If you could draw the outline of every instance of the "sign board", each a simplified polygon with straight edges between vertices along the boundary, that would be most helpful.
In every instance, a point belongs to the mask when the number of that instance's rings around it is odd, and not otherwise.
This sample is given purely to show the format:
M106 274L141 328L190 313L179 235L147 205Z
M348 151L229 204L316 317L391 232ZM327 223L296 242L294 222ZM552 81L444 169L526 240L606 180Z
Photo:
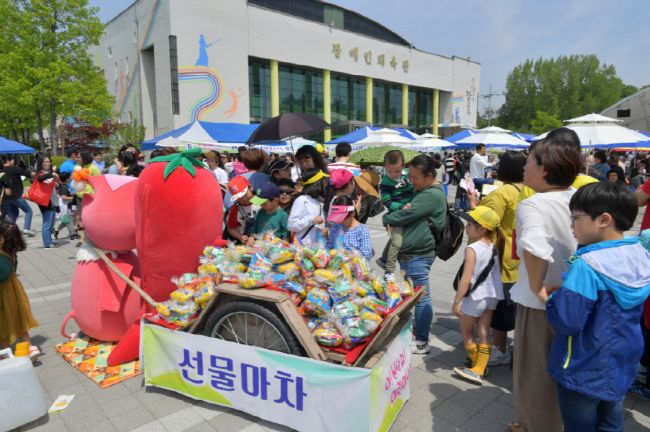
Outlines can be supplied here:
M175 331L143 322L141 342L141 362L144 368L145 384L174 391L195 399L233 408L301 431L372 432L389 430L409 396L411 324L407 324L389 346L384 355L372 369L348 367L250 346L242 345L204 336Z

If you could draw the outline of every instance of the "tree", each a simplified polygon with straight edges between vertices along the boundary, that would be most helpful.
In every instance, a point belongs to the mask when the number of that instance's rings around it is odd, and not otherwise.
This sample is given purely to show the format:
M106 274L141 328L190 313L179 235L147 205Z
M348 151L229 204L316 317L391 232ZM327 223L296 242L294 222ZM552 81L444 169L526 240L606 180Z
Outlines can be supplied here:
M530 131L536 135L541 134L549 130L557 128L564 126L563 125L562 121L556 116L543 111L537 111L536 116L531 122Z
M134 119L129 123L121 124L117 124L111 135L107 139L109 146L106 152L106 160L116 157L120 148L125 145L132 144L137 146L144 140L145 134L145 127L141 125Z
M602 64L595 55L572 55L549 59L527 60L514 68L507 77L506 86L506 100L500 111L500 122L503 126L513 130L530 130L533 119L538 119L537 125L541 120L538 116L538 111L561 120L567 119L594 112L599 112L623 98L637 91L634 86L624 84L616 74L615 66Z
M113 101L107 90L106 82L87 51L91 45L97 45L104 28L96 15L98 9L88 7L88 0L0 0L0 22L4 30L0 37L0 91L9 98L0 105L0 128L4 130L12 125L19 125L38 132L42 151L45 146L43 129L48 125L53 146L58 142L57 122L61 115L74 115L99 124L111 116Z

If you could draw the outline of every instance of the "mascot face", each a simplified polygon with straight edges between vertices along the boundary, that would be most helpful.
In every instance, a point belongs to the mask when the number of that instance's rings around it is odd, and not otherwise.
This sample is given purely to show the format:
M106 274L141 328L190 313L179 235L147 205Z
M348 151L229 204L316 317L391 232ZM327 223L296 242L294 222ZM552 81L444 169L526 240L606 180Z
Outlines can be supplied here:
M135 223L135 200L137 185L137 178L133 177L106 174L101 176L91 176L88 180L94 190L94 194L85 194L83 200L82 220L87 237L100 248L107 250L121 251L130 250L136 248Z

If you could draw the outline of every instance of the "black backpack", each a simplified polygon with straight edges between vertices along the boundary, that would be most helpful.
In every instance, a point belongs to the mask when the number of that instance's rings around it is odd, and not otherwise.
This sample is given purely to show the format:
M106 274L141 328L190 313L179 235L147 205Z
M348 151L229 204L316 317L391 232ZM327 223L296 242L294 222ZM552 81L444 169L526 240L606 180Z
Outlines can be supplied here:
M460 247L462 243L464 230L464 224L459 216L449 208L449 204L447 202L447 209L445 227L441 230L437 229L433 223L429 222L429 227L436 241L435 247L436 251L436 256L444 261L446 261L454 255Z
M469 288L465 296L466 297L470 295L474 290L486 280L493 268L497 257L497 249L493 244L492 249L492 254L490 259L488 263L478 276L474 284L470 284ZM465 262L463 262L458 271L454 279L453 283L453 287L455 291L457 291L460 283L460 280L464 271Z

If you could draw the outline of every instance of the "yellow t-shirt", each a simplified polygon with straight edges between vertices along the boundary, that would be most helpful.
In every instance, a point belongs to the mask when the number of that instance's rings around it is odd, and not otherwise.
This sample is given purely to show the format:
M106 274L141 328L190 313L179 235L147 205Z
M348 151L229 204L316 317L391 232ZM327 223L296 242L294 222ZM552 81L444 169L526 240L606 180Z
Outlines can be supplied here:
M519 260L512 258L512 237L516 224L516 217L515 219L516 208L519 202L519 195L523 185L508 183L500 186L486 196L480 201L480 205L489 207L499 215L500 219L500 226L497 231L497 236L496 245L499 252L501 271L501 280L505 283L512 283L518 281L518 274Z
M573 189L578 189L588 184L595 183L599 181L599 180L595 178L588 175L583 174L579 174L576 178L572 185ZM521 192L519 196L519 201L523 201L533 195L536 192L527 186L523 186Z

